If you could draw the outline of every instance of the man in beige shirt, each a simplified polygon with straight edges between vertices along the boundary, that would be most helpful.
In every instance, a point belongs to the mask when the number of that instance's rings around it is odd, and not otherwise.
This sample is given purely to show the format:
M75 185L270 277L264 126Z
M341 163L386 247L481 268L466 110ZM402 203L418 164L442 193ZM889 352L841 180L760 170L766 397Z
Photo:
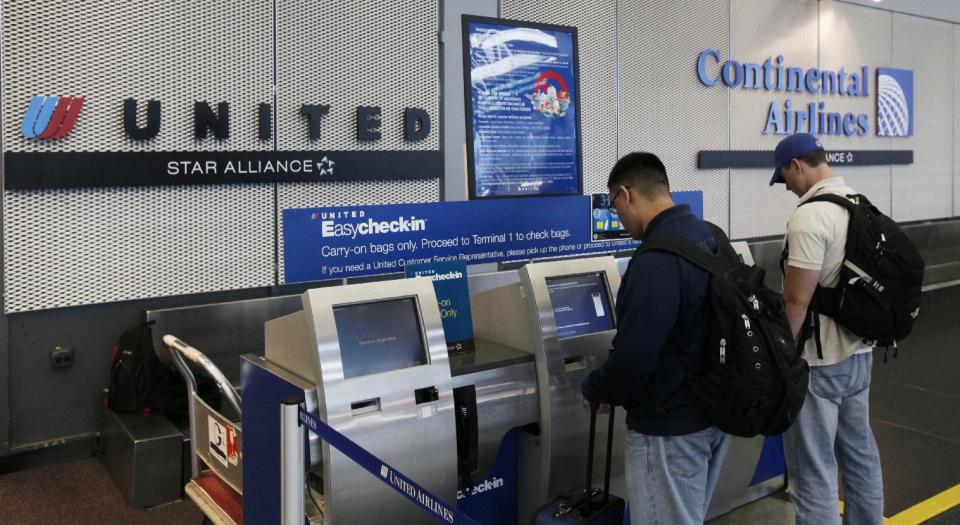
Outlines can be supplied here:
M817 318L807 317L816 287L836 287L845 253L849 211L833 203L815 202L796 208L787 225L784 294L787 315L795 338L807 322L817 331L806 340L801 355L810 363L810 380L805 403L795 423L784 435L784 449L790 481L791 498L796 510L798 524L828 525L841 523L838 507L838 472L843 484L845 505L845 523L880 525L883 520L883 491L878 449L869 424L869 390L872 362L872 348L829 317L812 312ZM783 139L775 150L775 172L770 184L783 183L804 202L819 194L830 193L847 196L857 193L834 174L826 162L826 154L819 139L808 134L796 134Z

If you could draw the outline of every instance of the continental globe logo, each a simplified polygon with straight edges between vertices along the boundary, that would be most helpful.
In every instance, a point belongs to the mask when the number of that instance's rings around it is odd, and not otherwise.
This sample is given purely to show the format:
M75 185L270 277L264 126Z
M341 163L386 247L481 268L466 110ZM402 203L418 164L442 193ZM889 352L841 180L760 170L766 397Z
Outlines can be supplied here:
M912 135L913 129L912 115L913 111L913 72L908 70L889 68L877 68L878 89L877 102L877 135L891 137L907 137Z

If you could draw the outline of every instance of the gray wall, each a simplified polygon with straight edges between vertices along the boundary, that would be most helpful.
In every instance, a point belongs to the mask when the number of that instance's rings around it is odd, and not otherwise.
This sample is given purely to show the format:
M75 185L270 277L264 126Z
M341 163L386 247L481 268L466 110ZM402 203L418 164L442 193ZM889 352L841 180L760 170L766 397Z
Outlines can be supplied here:
M846 3L809 0L705 0L700 2L531 0L351 2L325 0L321 5L289 2L276 12L280 51L276 60L278 98L311 99L311 93L346 110L358 104L357 91L385 99L384 108L410 100L438 105L436 142L421 147L443 147L446 174L442 181L318 185L302 184L167 190L96 190L4 197L4 260L28 263L4 266L4 292L28 307L0 318L0 455L99 431L98 402L106 384L109 353L120 331L142 320L145 309L262 297L283 292L281 228L277 216L284 207L422 201L466 198L460 16L464 12L578 26L580 45L585 192L604 191L607 171L621 154L642 148L663 156L675 188L704 190L706 218L726 227L734 238L780 235L796 198L779 188L767 188L769 170L697 170L696 152L707 149L772 149L778 138L761 135L768 103L786 98L780 94L703 87L695 77L696 54L709 46L738 61L759 61L783 52L791 66L828 68L887 65L915 70L915 136L904 140L875 137L874 99L824 98L830 110L870 114L871 131L866 138L824 138L828 148L915 150L915 163L911 166L844 168L838 172L898 220L913 221L960 216L960 126L953 117L960 102L960 30L955 24ZM75 264L61 272L49 269L43 261L83 250L92 233L102 250L86 254L88 259L117 253L120 234L147 234L136 252L137 267L111 261L91 268ZM11 56L30 62L26 45L45 36L14 24L21 2L4 0L4 71L9 75ZM250 4L234 23L242 38L232 46L263 48L262 30L271 31L275 1ZM203 255L191 261L186 277L163 255L184 243L197 243ZM164 216L156 205L186 197L213 208L211 214L184 218L184 206ZM114 20L136 20L127 2L80 2L78 9L99 9ZM58 345L74 346L77 360L71 369L51 370L49 349ZM62 86L12 85L4 76L3 97L70 89ZM169 11L147 12L166 21L165 45L174 46L182 36ZM87 224L56 217L53 226L41 226L41 219L62 208L80 211ZM195 96L230 98L192 76L181 83L206 91ZM403 84L404 75L414 75L414 91L394 96L387 92ZM279 115L278 142L284 138L296 115ZM249 219L238 229L222 233L237 210ZM313 29L332 20L350 31L319 33ZM6 136L22 115L4 114ZM160 220L128 219L146 212L161 213ZM225 268L207 266L224 260L223 248L232 249ZM34 301L63 308L30 311ZM48 297L63 290L75 290L65 301ZM26 258L18 256L28 244L39 251ZM209 34L209 23L200 21L197 34ZM102 54L100 39L84 44ZM399 79L385 84L381 72Z

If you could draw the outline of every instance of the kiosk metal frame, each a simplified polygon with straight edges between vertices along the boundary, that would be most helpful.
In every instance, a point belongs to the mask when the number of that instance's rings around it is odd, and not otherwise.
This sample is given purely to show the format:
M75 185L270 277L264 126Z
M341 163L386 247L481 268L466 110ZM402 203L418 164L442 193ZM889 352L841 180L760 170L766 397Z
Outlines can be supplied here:
M379 282L309 290L302 295L304 310L267 322L267 360L298 375L316 386L319 408L317 416L339 432L409 475L439 496L455 502L457 486L457 459L454 429L452 383L444 333L432 281L426 278L412 278L385 283ZM337 308L404 299L414 300L426 363L418 365L347 378L335 314ZM415 523L424 519L416 508L412 508L386 487L371 484L349 458L322 442L319 447L322 455L325 518L334 523L373 523L385 520L401 523Z

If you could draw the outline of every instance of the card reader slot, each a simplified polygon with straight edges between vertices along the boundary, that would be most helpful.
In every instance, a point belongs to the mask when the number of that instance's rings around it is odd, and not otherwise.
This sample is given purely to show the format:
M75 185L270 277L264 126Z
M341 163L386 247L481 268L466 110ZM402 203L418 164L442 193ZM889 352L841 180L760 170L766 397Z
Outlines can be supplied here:
M433 386L430 386L415 390L415 401L417 405L431 402L438 401L439 397L439 393L437 388Z
M381 412L381 406L380 397L351 403L351 415L355 417L377 412Z
M586 369L586 360L584 356L575 356L571 357L564 358L564 368L565 372L572 372Z

